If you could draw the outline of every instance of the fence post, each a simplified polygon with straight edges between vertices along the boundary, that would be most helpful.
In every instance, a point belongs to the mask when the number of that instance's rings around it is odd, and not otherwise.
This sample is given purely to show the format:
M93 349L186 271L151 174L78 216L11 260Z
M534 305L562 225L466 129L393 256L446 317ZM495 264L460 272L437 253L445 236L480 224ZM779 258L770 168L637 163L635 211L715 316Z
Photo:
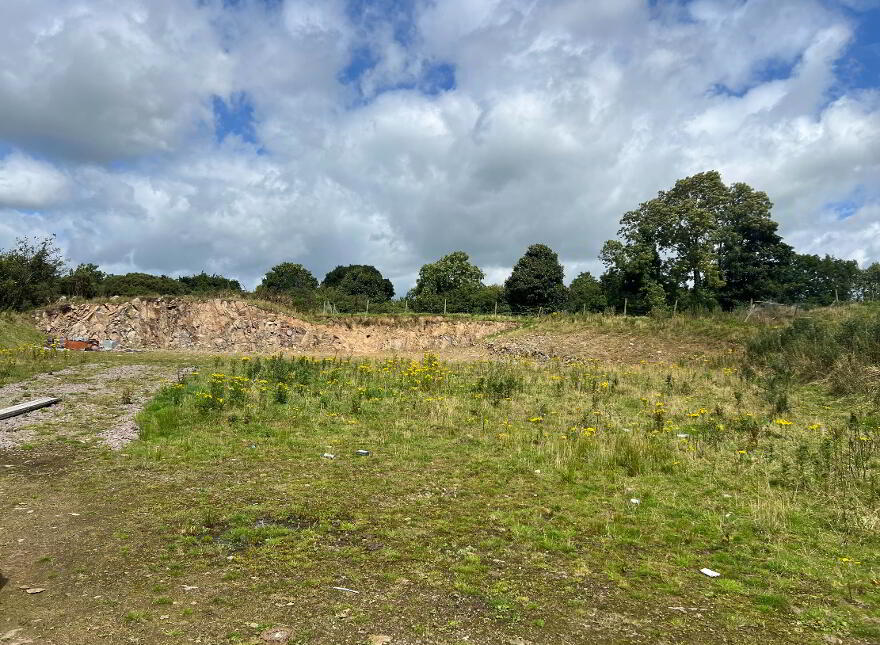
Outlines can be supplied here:
M445 316L447 313L447 300L448 299L444 298L444 308L443 312Z
M673 317L674 316L677 314L677 309L678 299L676 299L674 303Z
M366 314L369 314L369 306L370 302L369 297L367 297L366 302Z
M627 314L628 298L625 298L623 313L624 318Z
M497 316L497 312L498 304L496 300L494 307L494 316Z

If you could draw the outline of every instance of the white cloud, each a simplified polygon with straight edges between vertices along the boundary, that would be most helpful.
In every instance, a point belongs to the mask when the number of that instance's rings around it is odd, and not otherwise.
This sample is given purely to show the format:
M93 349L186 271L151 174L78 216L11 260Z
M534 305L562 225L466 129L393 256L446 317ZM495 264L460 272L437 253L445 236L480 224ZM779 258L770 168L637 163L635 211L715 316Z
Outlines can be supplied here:
M0 208L39 209L53 206L66 197L70 188L68 178L50 164L33 159L19 152L15 152L0 160Z

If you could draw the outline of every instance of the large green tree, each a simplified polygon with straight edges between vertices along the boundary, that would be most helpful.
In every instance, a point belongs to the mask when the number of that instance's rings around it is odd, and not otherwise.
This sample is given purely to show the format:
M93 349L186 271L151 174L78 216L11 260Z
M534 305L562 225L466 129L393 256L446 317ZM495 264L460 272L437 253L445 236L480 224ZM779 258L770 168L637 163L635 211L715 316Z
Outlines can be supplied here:
M753 299L773 299L783 294L782 269L792 258L792 249L782 242L770 213L772 205L766 194L740 182L726 187L717 171L708 171L678 180L670 190L659 192L657 197L624 214L619 233L621 240L606 242L601 257L607 269L603 282L609 290L620 289L609 300L618 300L621 293L636 305L634 311L649 311L668 306L674 300L680 300L683 307L720 305L729 308Z
M485 277L482 270L470 262L468 254L462 251L455 251L434 262L422 266L415 286L409 293L407 297L411 302L413 309L418 311L438 313L445 310L450 313L466 313L474 312L482 307L484 287L482 281Z
M771 216L772 203L764 192L756 191L745 183L735 183L730 187L727 205L722 211L718 221L717 252L719 271L724 284L718 289L718 298L723 308L729 308L755 300L777 300L783 296L785 269L795 256L792 248L783 242L781 236L777 233L778 225Z
M505 283L505 297L512 310L518 313L531 312L540 310L551 311L559 310L564 306L567 296L566 290L563 283L564 271L556 253L545 244L532 244L517 262Z
M291 292L312 291L318 287L318 281L308 269L297 263L285 262L273 267L267 272L258 288L259 290L276 294L282 294Z
M322 287L335 289L346 295L369 298L371 302L379 303L389 301L394 295L394 287L390 280L386 279L376 267L369 265L349 265L347 266L338 266L327 274L321 284Z
M413 296L448 293L461 288L473 288L481 286L485 275L481 269L470 262L468 254L463 251L455 251L441 258L435 262L423 265L420 270L418 279L412 292Z
M604 311L608 304L604 291L600 282L588 272L583 272L576 277L570 285L568 295L569 295L567 307L568 311L577 313L583 311L596 312L600 312Z
M79 265L60 280L60 290L64 295L73 297L92 298L99 294L104 280L106 276L99 269L97 265L89 263L85 263Z

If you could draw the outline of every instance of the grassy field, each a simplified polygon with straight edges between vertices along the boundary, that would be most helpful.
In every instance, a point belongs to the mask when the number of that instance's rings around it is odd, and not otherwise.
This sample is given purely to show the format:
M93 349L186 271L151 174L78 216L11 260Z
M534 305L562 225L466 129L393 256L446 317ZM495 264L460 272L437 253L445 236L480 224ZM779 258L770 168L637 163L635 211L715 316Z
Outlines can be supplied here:
M141 439L120 452L56 441L1 456L10 469L0 470L1 548L15 553L15 570L0 566L10 582L0 593L0 631L21 627L38 642L259 643L263 629L289 626L293 643L776 643L880 643L880 564L878 560L880 419L869 395L837 392L830 381L776 371L733 349L666 362L444 362L429 355L420 360L219 357L204 360L198 373L166 384L140 416ZM731 325L730 343L752 339L774 355L789 346L734 322L665 323L666 342L687 341L720 325ZM630 334L656 335L660 321L592 323L637 326ZM16 588L19 583L48 589L32 596ZM544 322L563 335L571 320ZM705 577L700 568L716 570L721 577Z

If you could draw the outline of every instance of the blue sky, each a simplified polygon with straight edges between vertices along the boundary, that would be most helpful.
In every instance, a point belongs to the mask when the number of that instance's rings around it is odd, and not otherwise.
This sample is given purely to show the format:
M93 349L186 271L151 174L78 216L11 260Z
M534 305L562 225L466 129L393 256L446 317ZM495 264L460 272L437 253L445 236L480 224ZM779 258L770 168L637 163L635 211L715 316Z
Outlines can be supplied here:
M253 287L271 265L287 260L305 263L319 278L336 264L374 263L405 292L422 265L452 250L466 250L494 282L502 280L529 243L545 242L560 253L569 280L582 270L602 271L596 256L603 241L615 235L620 215L688 174L717 168L727 182L742 181L768 193L786 239L803 252L830 253L866 264L880 259L880 7L870 0L443 0L93 0L74 4L59 0L11 0L0 4L0 53L6 73L0 80L0 247L8 247L21 235L55 233L72 264L95 261L108 271L140 270L173 274L216 270Z

